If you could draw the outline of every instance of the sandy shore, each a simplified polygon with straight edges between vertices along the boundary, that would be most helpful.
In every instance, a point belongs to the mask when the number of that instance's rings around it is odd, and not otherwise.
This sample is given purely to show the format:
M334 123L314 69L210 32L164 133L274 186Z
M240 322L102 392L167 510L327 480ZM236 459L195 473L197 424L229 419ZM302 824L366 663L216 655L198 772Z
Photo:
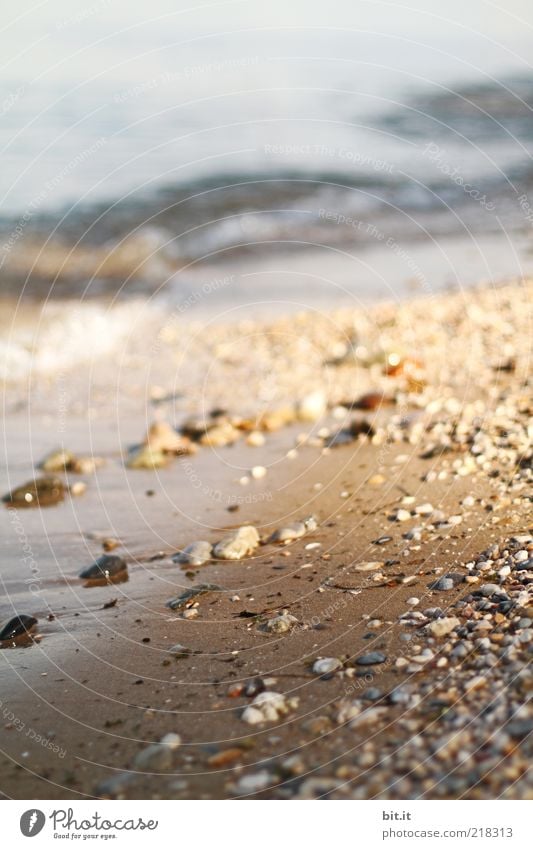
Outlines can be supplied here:
M120 382L106 391L104 370L62 375L61 391L70 401L60 439L54 414L58 382L35 386L29 396L37 412L13 408L7 419L4 492L32 476L39 460L60 442L79 453L100 455L106 463L84 477L86 493L49 508L3 513L5 552L3 620L17 612L35 615L42 638L34 646L1 651L2 792L12 798L152 797L161 798L313 798L531 798L531 649L533 642L531 503L531 283L520 284L354 310L308 313L275 320L184 329L171 320L141 349L123 355ZM192 457L172 459L163 469L126 469L125 449L141 439L154 416L178 424L214 408L229 410L222 422L207 418L211 436ZM196 539L215 543L233 527L255 525L263 543L240 561L213 560L199 568L181 568L171 556ZM102 539L117 538L116 553L128 562L129 582L86 589L77 574L102 552ZM267 542L272 531L313 514L318 527L285 546ZM215 587L175 611L165 602L200 583ZM88 394L98 415L80 415ZM248 444L250 431L262 434L256 448ZM21 557L28 544L35 568Z

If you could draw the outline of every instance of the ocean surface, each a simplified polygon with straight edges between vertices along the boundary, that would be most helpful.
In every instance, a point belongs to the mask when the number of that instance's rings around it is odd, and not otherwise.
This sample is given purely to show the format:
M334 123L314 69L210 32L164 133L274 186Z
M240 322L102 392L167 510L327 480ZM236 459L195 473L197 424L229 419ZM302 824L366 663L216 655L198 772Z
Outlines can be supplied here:
M16 62L0 82L0 276L1 310L0 374L18 379L32 369L49 372L90 353L109 354L131 320L131 311L140 302L162 316L189 298L194 309L268 299L271 292L293 295L299 303L335 303L345 297L399 296L412 288L428 292L484 279L494 281L533 270L530 244L533 218L533 74L521 52L464 34L454 40L401 37L352 29L297 27L171 32L162 24L124 30L107 39L98 29L98 14L67 15L55 21L52 43L59 56L77 57L77 64L49 61L47 72L21 75ZM310 268L324 281L312 281Z

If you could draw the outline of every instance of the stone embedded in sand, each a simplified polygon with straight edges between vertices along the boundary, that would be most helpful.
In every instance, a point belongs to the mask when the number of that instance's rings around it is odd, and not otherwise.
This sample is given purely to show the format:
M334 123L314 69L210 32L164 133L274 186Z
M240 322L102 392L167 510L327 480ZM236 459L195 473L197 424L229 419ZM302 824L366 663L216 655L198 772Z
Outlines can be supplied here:
M282 613L268 620L265 626L265 630L271 633L285 633L293 629L298 623L298 619L284 610Z
M317 526L316 520L312 515L304 520L293 523L276 530L269 538L268 542L273 543L283 543L303 537L307 533L316 530Z
M173 763L173 753L181 744L181 739L178 734L170 733L163 737L159 743L152 744L137 754L134 760L134 767L143 770L166 770L172 767Z
M181 455L193 453L196 449L191 440L188 436L177 433L171 425L164 421L159 421L152 424L149 429L144 444L149 446L152 451L167 454Z
M437 619L430 623L427 627L432 636L439 638L448 634L460 625L460 620L456 617L446 617Z
M52 452L44 458L39 467L44 471L49 472L62 472L69 468L75 457L73 453L65 449L59 449Z
M264 435L259 431L255 430L250 432L246 438L246 442L248 446L255 447L262 447L265 443L266 440Z
M394 521L403 522L407 521L412 518L411 512L405 509L400 508L393 513L390 518Z
M199 441L202 445L215 448L233 444L241 437L241 431L234 427L230 421L227 421L211 427L201 436Z
M167 606L174 610L185 609L191 606L195 601L197 597L208 592L215 591L219 591L223 588L215 584L203 583L194 586L186 590L177 597L168 601Z
M364 572L373 571L381 568L384 566L384 562L380 561L368 561L357 564L354 568L356 572Z
M200 540L192 543L172 558L174 562L184 565L195 566L201 566L212 558L213 548L210 542Z
M328 658L320 658L315 661L311 670L316 674L321 676L324 675L329 675L342 667L341 661L337 658L330 657Z
M296 412L294 407L286 407L264 413L258 423L262 430L269 432L276 431L287 425L292 424L296 418Z
M52 506L65 499L66 488L63 482L58 478L54 476L45 476L28 482L16 488L8 494L4 496L3 501L9 506L23 508Z
M233 531L226 536L215 545L213 551L214 556L219 559L234 560L242 559L253 552L259 544L259 534L254 526L248 525L239 528Z
M300 421L313 422L322 417L325 413L327 409L327 400L325 394L319 390L306 395L298 404L297 409L297 416Z
M242 715L242 719L249 724L254 725L269 721L275 721L287 714L298 705L298 698L291 698L287 699L283 694L271 691L266 691L257 695L251 704L245 708Z
M60 472L69 471L78 474L91 474L97 467L102 465L104 461L99 457L88 456L78 457L72 452L65 449L59 449L52 452L41 462L40 467L47 472Z
M160 468L166 466L168 462L168 456L161 451L154 449L149 445L144 445L132 452L127 461L127 466L132 469L151 469Z
M356 660L356 664L362 666L367 666L381 664L387 661L387 656L381 652L375 651L361 656Z
M107 580L127 572L127 565L125 561L117 555L103 554L95 562L81 572L79 577L85 580Z
M0 630L0 642L13 641L29 635L33 630L37 624L37 619L28 615L23 614L12 617Z

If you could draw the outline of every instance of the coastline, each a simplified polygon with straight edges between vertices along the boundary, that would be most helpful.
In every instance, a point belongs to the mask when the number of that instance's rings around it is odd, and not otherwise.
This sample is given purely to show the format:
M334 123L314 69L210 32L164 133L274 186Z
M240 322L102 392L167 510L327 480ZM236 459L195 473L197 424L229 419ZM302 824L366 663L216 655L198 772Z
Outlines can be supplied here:
M525 662L533 638L529 624L510 623L503 636L518 635L517 657L498 666L490 661L502 641L490 639L508 621L489 595L487 613L455 606L487 581L466 568L493 544L530 533L530 427L531 282L384 305L248 323L237 336L214 324L203 341L181 406L175 403L175 384L163 384L165 358L181 356L176 344L183 328L168 327L154 358L160 371L144 370L163 391L150 412L133 414L154 388L143 380L127 395L137 363L127 363L120 395L108 393L100 421L65 415L69 448L103 456L107 464L88 480L87 493L58 507L25 512L21 523L42 570L43 588L34 601L43 639L31 649L1 652L4 720L5 776L13 798L147 797L176 798L276 797L405 798L532 798L524 765L530 755L529 708L517 717L525 723L523 736L502 733L494 748L481 727L467 735L471 720L484 710L489 728L495 681L512 716L530 681ZM266 436L265 446L251 449L241 438L235 445L201 449L191 460L176 459L166 470L124 471L123 450L140 439L153 413L177 420L196 409L224 406L229 380L234 413L252 416L319 390L326 393L329 411L312 422L297 421ZM275 528L313 513L319 529L285 548L263 545L245 562L212 562L189 578L169 556L195 539L217 540L229 526L254 524L264 539ZM21 412L7 418L10 459L4 490L26 479L52 444L56 419L32 422ZM118 536L131 569L128 584L82 589L76 573L98 553L103 533ZM300 700L276 721L250 726L241 718L252 697L227 695L229 686L259 677L277 679L265 688ZM164 606L177 590L202 581L224 588L199 598L199 617L188 621ZM465 659L451 654L466 620L478 622L491 615L488 644L467 646ZM263 623L285 609L299 621L287 634L264 634ZM135 765L136 756L171 732L183 740L175 749L160 744L149 767ZM353 421L370 421L374 435L348 438L329 448L334 432L349 429ZM341 403L382 391L387 402L363 413ZM459 618L450 633L435 639L427 629L433 620ZM318 657L343 659L324 680L311 669ZM264 479L239 483L247 469L260 464L269 470ZM8 599L23 600L25 588L9 574ZM446 591L428 588L448 573L460 575ZM358 668L356 659L376 651L386 660ZM394 375L383 370L391 351L403 365ZM15 559L21 536L15 532L6 553ZM179 474L189 462L202 486ZM357 564L378 561L388 565L358 573ZM175 658L167 651L178 642L190 650ZM406 626L401 616L420 611L422 618ZM61 749L55 758L37 736ZM516 602L526 621L531 602ZM68 398L77 379L64 375ZM400 509L410 514L404 521L390 520ZM433 510L416 515L415 509L429 502ZM423 616L423 611L438 607L443 615ZM404 688L405 696L391 702L391 694ZM380 546L373 543L385 534L392 539ZM420 537L404 538L417 525ZM493 776L494 762L507 764ZM382 695L362 699L373 688ZM264 378L275 374L274 389ZM437 777L447 768L450 781ZM186 392L198 383L200 394ZM47 609L57 618L45 622Z

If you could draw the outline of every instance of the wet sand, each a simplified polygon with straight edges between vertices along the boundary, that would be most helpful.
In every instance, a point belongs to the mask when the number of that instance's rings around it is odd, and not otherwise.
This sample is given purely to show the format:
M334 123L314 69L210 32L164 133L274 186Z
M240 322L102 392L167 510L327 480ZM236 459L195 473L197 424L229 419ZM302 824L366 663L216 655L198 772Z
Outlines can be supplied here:
M531 605L528 595L528 570L505 575L473 565L492 543L504 543L491 562L507 551L531 551L531 461L530 424L531 284L521 283L498 290L449 296L364 315L304 316L286 344L279 343L296 319L260 328L262 340L245 359L246 343L215 327L205 356L213 379L203 393L210 406L221 405L228 379L234 382L234 413L265 412L264 377L253 362L276 371L276 405L316 388L326 389L329 411L314 422L297 422L267 435L264 447L251 448L242 437L235 445L201 449L193 458L178 458L162 470L124 470L124 447L139 441L153 412L131 413L147 388L120 397L119 416L67 417L63 440L72 450L102 456L106 463L86 480L87 492L52 508L4 513L3 621L15 612L36 615L42 639L35 646L1 651L2 791L9 798L153 797L158 798L315 798L530 798L533 790L528 771L533 720L527 701L530 689ZM216 561L187 573L170 556L196 538L216 542L228 528L253 523L265 541L274 529L313 513L319 528L287 546L262 545L241 562ZM32 476L38 460L58 443L57 418L18 412L7 418L4 491ZM129 567L129 582L87 589L76 575L102 552L101 540L114 536ZM282 694L286 711L275 720L249 725L242 715L260 690ZM199 597L196 619L165 607L168 599L201 582L221 587ZM381 340L382 358L362 366L346 343L347 326L361 327L355 350ZM385 391L392 402L361 413L337 405L370 390ZM470 596L492 580L504 591L512 576L509 611L497 594ZM387 375L382 357L393 350L415 365ZM269 632L267 622L286 610L298 620L290 631ZM183 409L158 404L157 412L177 421L200 404L189 396ZM312 668L318 658L335 658L339 665L325 680ZM303 341L314 353L292 375L288 367ZM353 420L370 422L375 436L345 436ZM431 623L453 617L459 620L446 636L432 636ZM239 479L258 463L268 469L265 477L242 484ZM181 735L181 745L162 744L143 760L142 753L171 733ZM432 589L436 581L451 573L453 589ZM374 652L385 658L363 666L357 661ZM330 445L337 430L344 430L343 444ZM360 572L361 564L378 561L384 565ZM27 543L35 566L21 558Z

